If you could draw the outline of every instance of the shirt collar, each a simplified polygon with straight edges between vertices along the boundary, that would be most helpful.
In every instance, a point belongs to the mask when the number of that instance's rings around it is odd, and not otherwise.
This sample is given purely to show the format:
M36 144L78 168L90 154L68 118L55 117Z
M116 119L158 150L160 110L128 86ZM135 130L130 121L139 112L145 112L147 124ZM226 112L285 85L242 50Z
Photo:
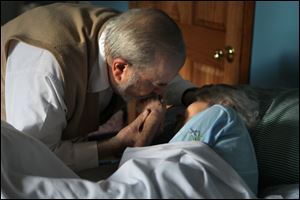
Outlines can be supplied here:
M105 31L103 31L100 36L98 41L99 51L98 59L94 64L92 67L89 81L88 86L88 92L92 93L99 92L103 91L111 87L110 86L110 85L108 77L107 65L106 61L104 48L105 40Z

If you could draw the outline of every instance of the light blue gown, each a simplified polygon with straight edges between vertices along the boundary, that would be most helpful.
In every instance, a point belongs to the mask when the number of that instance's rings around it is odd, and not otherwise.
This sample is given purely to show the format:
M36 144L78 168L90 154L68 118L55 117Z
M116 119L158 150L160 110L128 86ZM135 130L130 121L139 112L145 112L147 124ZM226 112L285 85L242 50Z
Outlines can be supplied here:
M177 133L170 141L169 143L180 141L200 141L208 145L228 163L229 163L242 178L253 192L255 194L257 193L258 177L258 171L256 158L254 148L248 131L244 123L234 109L218 105L214 105L198 113L189 120Z

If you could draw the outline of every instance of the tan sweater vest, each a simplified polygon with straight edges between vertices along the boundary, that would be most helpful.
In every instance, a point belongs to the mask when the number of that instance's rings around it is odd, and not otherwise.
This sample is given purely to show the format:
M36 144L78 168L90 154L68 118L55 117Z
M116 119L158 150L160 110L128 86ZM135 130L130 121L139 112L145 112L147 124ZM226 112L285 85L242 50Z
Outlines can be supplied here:
M62 135L62 139L69 139L86 134L90 131L96 130L99 123L99 115L97 106L98 94L87 94L88 83L91 66L97 62L98 56L98 38L103 28L103 24L110 18L118 14L116 11L105 8L93 7L88 5L68 4L59 3L33 9L23 14L1 27L1 120L5 120L5 98L4 98L6 62L9 44L13 40L17 40L42 48L46 49L54 55L60 66L63 81L65 101L68 111L66 116L67 122L67 126Z

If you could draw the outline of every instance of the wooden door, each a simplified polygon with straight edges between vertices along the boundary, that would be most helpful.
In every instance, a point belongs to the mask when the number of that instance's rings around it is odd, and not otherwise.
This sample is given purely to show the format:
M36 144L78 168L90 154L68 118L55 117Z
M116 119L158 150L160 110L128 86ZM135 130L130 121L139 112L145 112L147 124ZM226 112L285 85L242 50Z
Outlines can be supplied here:
M130 8L154 8L161 9L177 22L182 31L187 49L187 59L180 73L184 78L191 81L198 86L211 83L222 83L235 84L248 83L248 79L251 47L253 14L254 2L234 1L129 1ZM235 53L230 54L227 48L232 47ZM221 52L216 55L216 51Z

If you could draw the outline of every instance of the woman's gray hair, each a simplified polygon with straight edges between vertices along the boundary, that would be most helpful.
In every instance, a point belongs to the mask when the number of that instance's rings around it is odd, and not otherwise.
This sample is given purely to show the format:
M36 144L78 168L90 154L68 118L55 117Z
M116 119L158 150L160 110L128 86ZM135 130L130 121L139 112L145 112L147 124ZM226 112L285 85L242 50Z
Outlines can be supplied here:
M248 128L250 129L254 128L258 121L259 111L259 104L257 100L252 97L248 96L244 91L233 86L224 84L213 84L209 85L206 85L200 88L197 94L197 100L207 102L210 106L215 104L219 104L231 107L236 110L245 123Z
M168 15L161 11L156 9L152 9L132 9L113 18L108 21L105 30L106 34L105 45L105 55L112 59L119 58L124 59L131 65L138 68L145 67L149 67L155 59L156 53L162 54L166 56L174 56L179 58L184 64L185 56L185 47L181 31L177 25Z

